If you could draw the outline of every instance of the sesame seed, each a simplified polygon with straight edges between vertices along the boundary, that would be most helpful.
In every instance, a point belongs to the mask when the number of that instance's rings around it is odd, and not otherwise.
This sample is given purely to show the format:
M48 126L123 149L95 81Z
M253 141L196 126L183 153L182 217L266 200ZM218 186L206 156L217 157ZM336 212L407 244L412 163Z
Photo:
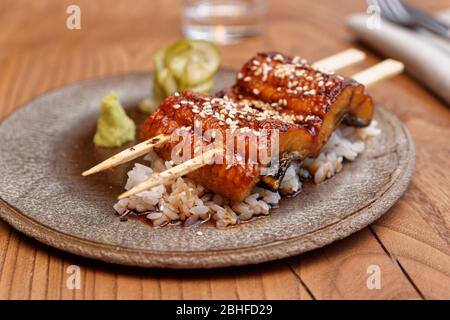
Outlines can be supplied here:
M280 54L276 54L273 59L273 60L277 61L284 62L284 57Z
M296 64L300 62L301 58L298 56L294 56L292 60L292 63Z

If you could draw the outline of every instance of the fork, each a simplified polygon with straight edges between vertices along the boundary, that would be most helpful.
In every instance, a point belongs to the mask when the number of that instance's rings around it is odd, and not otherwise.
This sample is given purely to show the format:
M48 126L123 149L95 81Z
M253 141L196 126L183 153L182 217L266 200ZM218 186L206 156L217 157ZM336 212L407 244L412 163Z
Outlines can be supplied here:
M367 0L368 5L374 5L379 7L381 15L389 21L408 27L422 27L427 29L448 39L450 39L450 26L440 21L428 14L409 5L403 3L399 0Z

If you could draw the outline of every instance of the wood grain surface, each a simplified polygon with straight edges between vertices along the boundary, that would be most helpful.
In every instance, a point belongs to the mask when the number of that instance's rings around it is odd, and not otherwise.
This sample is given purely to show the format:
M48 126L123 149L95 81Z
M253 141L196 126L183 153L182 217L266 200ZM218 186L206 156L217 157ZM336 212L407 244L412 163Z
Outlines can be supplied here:
M352 299L390 298L423 299L450 298L450 146L450 111L443 102L405 75L373 86L370 90L375 99L392 111L405 123L416 143L417 153L416 171L407 193L383 218L355 235L319 250L293 258L254 266L209 270L180 271L130 268L105 264L67 254L43 245L18 233L5 223L0 222L0 299L209 299ZM144 0L124 1L76 1L82 11L82 30L67 30L65 26L67 7L72 1L42 0L0 0L0 117L5 117L25 102L53 88L82 79L152 69L151 55L154 49L180 38L180 1L151 1ZM351 46L359 47L368 53L367 66L381 59L362 45L355 43L345 27L343 19L347 14L364 10L364 3L351 0L341 1L269 1L270 8L264 36L221 48L224 67L237 68L247 58L259 50L275 49L314 60ZM371 265L379 265L381 272L381 290L367 289L367 268ZM66 285L69 265L78 265L81 270L81 289L69 290ZM426 1L428 11L445 9L449 0ZM423 5L424 1L410 0L412 4ZM350 68L343 73L349 74L356 69Z

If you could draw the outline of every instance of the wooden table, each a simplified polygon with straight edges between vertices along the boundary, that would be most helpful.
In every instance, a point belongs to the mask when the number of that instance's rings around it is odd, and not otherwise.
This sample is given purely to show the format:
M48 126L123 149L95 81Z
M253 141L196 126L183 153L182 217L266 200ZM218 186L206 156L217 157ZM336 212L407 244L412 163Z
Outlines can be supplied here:
M106 264L74 256L48 247L15 231L4 222L0 222L0 299L285 299L392 299L423 299L450 298L450 113L448 106L410 78L404 75L376 85L370 90L376 100L392 111L404 122L414 138L417 149L417 166L415 174L406 194L382 219L350 237L319 250L289 259L253 266L212 270L179 271L131 268ZM72 1L48 0L1 0L0 5L0 117L5 117L25 102L51 89L83 79L152 69L151 55L155 48L168 44L180 38L180 1L116 0L113 6L109 0L76 0L81 8L82 30L66 30L66 8ZM352 35L345 29L344 18L347 14L365 10L363 1L271 1L265 36L222 48L224 66L238 68L243 61L259 50L273 49L315 60L351 46L360 47L368 53L367 66L381 59L366 48L352 42ZM68 265L78 265L81 269L81 290L69 290L66 286ZM366 285L369 265L378 265L381 270L381 290L369 290ZM444 9L449 0L427 1L429 11ZM422 1L410 2L424 5ZM357 70L350 68L346 74Z

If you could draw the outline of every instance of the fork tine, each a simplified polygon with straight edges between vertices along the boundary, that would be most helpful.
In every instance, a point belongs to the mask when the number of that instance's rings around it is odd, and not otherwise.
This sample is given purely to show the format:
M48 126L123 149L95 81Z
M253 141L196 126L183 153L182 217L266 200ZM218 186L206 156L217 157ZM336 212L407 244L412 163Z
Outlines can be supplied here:
M394 19L401 23L408 23L409 19L409 14L404 8L402 4L399 0L391 0L389 1L385 1L386 7L387 5L390 9L391 13L395 18Z
M379 6L377 2L377 0L367 0L366 2L368 6L372 5Z
M380 10L381 15L388 20L393 21L397 20L396 19L396 17L392 15L391 8L387 6L384 0L370 0L367 2L371 2L374 5L378 6Z
M391 0L390 2L392 6L396 9L396 12L400 15L404 17L408 17L409 15L408 11L405 8L403 4L400 0Z

